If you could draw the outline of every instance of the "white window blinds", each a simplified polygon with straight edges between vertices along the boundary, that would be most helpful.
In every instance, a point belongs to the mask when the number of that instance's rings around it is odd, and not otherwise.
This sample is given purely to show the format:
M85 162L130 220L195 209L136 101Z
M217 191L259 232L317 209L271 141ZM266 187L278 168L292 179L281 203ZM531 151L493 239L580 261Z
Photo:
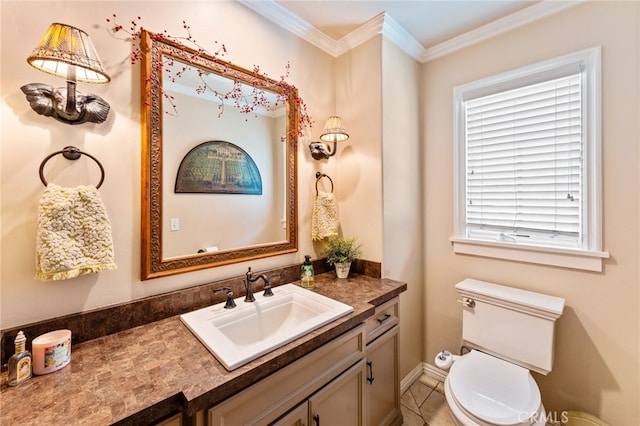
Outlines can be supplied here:
M580 246L582 235L582 178L583 122L582 81L581 72L572 75L469 100L464 102L466 147L466 223L467 237L515 242L523 239L532 244L572 247Z

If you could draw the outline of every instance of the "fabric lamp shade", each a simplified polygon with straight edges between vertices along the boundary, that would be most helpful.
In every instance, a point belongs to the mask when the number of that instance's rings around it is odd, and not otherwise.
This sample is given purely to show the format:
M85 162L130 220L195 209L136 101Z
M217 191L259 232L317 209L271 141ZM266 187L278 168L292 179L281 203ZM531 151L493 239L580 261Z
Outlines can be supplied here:
M103 67L96 51L87 33L75 27L58 23L52 23L37 46L27 60L30 65L44 72L73 81L92 83L108 83L110 79Z
M342 142L348 140L349 136L341 122L341 118L337 116L332 116L327 119L322 134L320 135L320 139L325 142Z

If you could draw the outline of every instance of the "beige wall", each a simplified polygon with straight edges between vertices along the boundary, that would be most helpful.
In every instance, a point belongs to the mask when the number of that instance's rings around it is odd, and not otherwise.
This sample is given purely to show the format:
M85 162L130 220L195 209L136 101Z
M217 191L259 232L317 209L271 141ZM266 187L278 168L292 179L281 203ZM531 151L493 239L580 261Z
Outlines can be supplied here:
M348 141L338 145L338 153L334 161L336 182L336 197L339 203L341 230L344 236L357 238L358 242L362 244L362 258L379 261L382 257L382 175L381 162L382 139L380 122L381 112L381 37L375 37L342 55L336 59L336 113L341 116L350 136Z
M364 258L382 261L382 276L408 282L408 291L402 294L400 302L401 320L400 376L404 377L422 362L423 319L422 310L421 219L419 157L419 117L418 106L419 64L387 39L377 36L337 58L336 63L336 113L341 115L350 135L349 141L339 145L334 168L329 164L319 163L331 176L335 176L337 198L339 202L342 235L355 236L362 245Z
M1 23L1 91L0 164L1 240L0 329L137 299L151 295L243 274L249 265L257 271L302 261L305 254L319 257L310 239L310 216L316 161L312 159L307 146L310 138L317 140L325 118L335 112L334 58L298 38L236 2L167 2L57 1L51 0L42 2L0 1ZM214 42L224 43L229 51L226 59L249 69L258 64L262 71L275 78L284 74L287 63L291 63L291 76L286 80L297 86L308 107L310 115L319 122L299 143L298 154L300 224L298 253L142 282L140 278L140 135L139 66L129 65L130 46L123 35L112 36L105 19L115 14L122 25L140 15L145 28L158 32L166 30L171 34L183 36L182 19L186 20L199 43L209 50L216 49ZM41 282L34 279L34 267L37 204L43 190L38 174L38 167L45 156L68 145L74 145L97 157L105 167L106 178L100 192L111 219L118 269L58 282ZM108 121L100 125L86 124L72 126L38 115L32 111L19 87L34 81L63 87L65 81L35 70L25 62L50 23L57 21L77 26L88 32L112 80L108 85L78 84L78 91L98 94L111 104ZM59 156L47 163L46 176L49 181L68 186L97 182L98 174L96 165L83 158L72 164Z
M382 45L382 121L383 221L383 276L407 282L407 290L400 297L401 322L400 357L400 376L405 378L422 360L422 342L424 338L423 319L423 307L422 262L423 254L422 227L423 215L421 199L422 195L420 155L421 149L419 133L420 126L419 95L420 65L389 40L384 39Z
M443 348L459 351L461 329L461 309L455 298L454 284L467 277L500 283L566 298L565 313L557 322L556 358L553 371L546 377L536 375L547 410L579 409L594 413L614 425L637 425L639 420L640 342L639 296L640 274L639 152L640 4L636 2L586 2L561 13L425 64L422 68L424 109L422 127L424 132L425 208L425 284L426 338L424 346L424 359L432 365L435 354ZM586 48L602 45L603 129L603 249L612 253L602 273L596 273L454 254L448 239L453 231L452 89L457 85Z

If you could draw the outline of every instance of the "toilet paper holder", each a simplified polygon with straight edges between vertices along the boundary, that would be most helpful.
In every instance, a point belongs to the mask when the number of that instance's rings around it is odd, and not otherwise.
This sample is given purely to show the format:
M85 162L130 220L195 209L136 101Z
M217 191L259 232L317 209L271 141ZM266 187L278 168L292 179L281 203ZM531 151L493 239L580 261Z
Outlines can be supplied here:
M442 370L449 370L453 364L455 360L459 359L460 357L454 355L450 352L446 350L442 350L441 352L437 354L434 360L436 367Z
M437 353L437 358L443 361L447 360L447 358L451 356L451 354L450 352L446 350L442 350L438 355Z

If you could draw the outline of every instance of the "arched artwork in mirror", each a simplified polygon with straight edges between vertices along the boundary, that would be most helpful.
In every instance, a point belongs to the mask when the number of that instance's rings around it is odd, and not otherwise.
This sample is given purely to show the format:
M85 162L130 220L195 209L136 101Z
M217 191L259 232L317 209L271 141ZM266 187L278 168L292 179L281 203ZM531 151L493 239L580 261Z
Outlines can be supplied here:
M296 87L269 78L258 72L253 72L155 34L143 32L141 45L144 58L142 76L143 133L142 172L142 280L148 279L297 251L296 151L298 115ZM185 191L176 190L179 175L201 190ZM241 190L260 178L261 191ZM196 151L197 161L190 157L181 168L181 162ZM225 192L233 183L235 190Z

